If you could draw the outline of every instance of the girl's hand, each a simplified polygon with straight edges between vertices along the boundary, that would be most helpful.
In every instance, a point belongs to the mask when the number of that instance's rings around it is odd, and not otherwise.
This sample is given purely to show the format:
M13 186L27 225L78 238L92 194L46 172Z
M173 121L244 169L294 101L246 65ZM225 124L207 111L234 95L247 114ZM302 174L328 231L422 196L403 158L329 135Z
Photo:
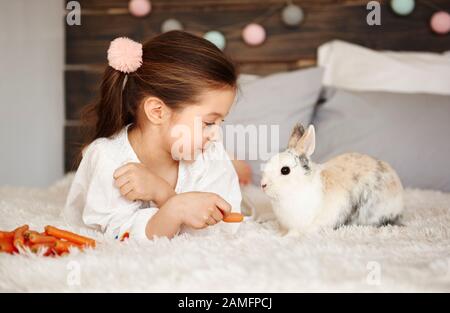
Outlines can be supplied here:
M231 212L231 205L218 195L214 193L204 192L187 192L172 196L160 210L170 210L173 214L173 218L178 220L180 223L196 229L201 229L215 224L219 222L223 219L224 214L227 214Z
M121 195L131 201L139 200L146 201L154 201L160 208L171 196L175 195L175 192L165 180L152 172L141 163L127 163L127 164L117 169L114 173L115 184L120 190Z
M246 162L242 160L232 159L232 163L235 169L238 176L239 182L240 184L245 185L251 183L252 175L252 171L250 165Z

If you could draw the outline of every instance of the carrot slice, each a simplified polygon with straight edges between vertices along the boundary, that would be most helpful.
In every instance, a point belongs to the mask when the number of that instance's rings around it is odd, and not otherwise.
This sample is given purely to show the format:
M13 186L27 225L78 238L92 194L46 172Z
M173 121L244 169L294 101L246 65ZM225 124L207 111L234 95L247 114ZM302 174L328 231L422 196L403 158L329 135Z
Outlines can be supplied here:
M224 216L223 221L229 223L237 223L242 222L243 218L243 216L241 213L235 212L231 212Z
M73 247L77 248L81 250L83 248L81 247L75 243L67 241L59 240L57 240L54 245L54 250L60 255L64 253L68 253L70 248Z
M0 241L0 252L5 252L11 254L12 254L15 252L17 252L17 250L14 245L13 242L12 237L11 239L5 238L1 238Z
M73 243L84 246L84 245L92 247L95 247L96 242L93 239L76 234L75 233L59 229L55 227L51 226L46 226L45 229L46 234L50 236L53 236L59 239L64 239Z
M14 231L14 239L13 243L16 249L20 248L18 247L23 247L25 244L25 239L24 234L29 228L29 226L28 225L24 225L19 227Z
M128 239L130 234L128 233L130 232L125 232L122 236L120 240L122 242L126 239Z
M57 238L52 236L42 235L38 233L30 233L28 237L28 240L33 244L41 244L50 243L54 244L57 240Z

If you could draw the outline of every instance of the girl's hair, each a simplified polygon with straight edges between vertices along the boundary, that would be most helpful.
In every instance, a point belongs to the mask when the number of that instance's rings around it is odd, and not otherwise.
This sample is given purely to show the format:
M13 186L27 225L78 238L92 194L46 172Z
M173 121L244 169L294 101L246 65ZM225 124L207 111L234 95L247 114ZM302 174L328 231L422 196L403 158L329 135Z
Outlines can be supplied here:
M109 137L115 134L128 124L137 122L136 116L139 105L145 97L152 96L159 97L169 108L178 109L197 100L203 90L227 87L237 88L237 70L230 59L212 43L202 38L183 31L170 31L154 37L143 44L142 65L134 72L127 74L108 66L105 70L100 90L100 99L91 105L87 106L83 114L83 118L91 132L87 144L100 137Z

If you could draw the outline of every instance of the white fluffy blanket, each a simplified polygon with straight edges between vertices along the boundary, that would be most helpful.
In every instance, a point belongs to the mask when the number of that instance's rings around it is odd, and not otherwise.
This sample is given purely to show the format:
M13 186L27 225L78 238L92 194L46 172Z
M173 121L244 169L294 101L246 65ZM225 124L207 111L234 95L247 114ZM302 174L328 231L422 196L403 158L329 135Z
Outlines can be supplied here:
M206 237L184 234L172 240L163 238L142 243L132 242L103 241L101 235L89 233L101 241L96 249L83 252L74 251L68 257L48 258L31 255L14 255L0 254L0 291L193 291L216 292L273 291L450 291L450 194L432 191L407 190L405 194L406 204L405 227L345 227L335 231L329 230L300 239L280 236L276 222L257 223L252 220L246 220L234 235L216 231ZM46 224L63 225L59 215L72 177L68 176L48 189L0 188L0 229L13 229L18 225L28 223L31 228L41 230Z

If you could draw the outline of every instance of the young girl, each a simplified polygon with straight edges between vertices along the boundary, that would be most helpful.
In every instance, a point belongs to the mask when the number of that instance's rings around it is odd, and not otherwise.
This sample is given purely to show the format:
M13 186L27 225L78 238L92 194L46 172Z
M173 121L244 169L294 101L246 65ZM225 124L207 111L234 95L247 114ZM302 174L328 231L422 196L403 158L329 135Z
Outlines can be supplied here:
M64 211L65 220L71 224L86 225L97 229L114 238L122 238L127 232L131 238L139 239L160 236L172 237L181 232L201 229L220 223L224 215L232 211L240 212L241 194L237 175L221 142L217 140L217 127L228 113L235 98L237 86L237 74L234 66L219 49L208 41L185 32L172 31L157 36L142 45L127 38L119 38L111 42L108 52L109 65L105 71L102 83L100 100L90 110L95 119L93 140L83 151L83 156L70 190Z

